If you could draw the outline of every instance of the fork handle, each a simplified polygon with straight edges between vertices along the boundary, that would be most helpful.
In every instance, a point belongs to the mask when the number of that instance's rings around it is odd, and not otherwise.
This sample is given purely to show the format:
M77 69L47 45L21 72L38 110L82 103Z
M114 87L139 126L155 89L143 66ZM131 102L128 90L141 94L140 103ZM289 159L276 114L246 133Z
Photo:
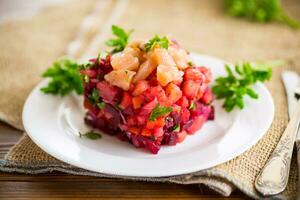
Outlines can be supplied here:
M298 129L300 120L300 100L297 104L296 109L293 114L291 119L282 135L278 144L271 155L264 167L261 171L256 179L255 184L256 189L262 194L266 196L271 195L277 194L281 192L285 189L288 182L289 172L294 143Z

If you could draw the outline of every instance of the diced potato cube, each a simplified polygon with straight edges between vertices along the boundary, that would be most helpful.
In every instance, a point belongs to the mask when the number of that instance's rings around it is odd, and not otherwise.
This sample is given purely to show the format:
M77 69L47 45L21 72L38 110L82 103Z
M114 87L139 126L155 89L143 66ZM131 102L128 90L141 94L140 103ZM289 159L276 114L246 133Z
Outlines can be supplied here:
M133 79L133 83L135 83L139 81L140 80L144 80L156 69L157 65L155 61L152 59L150 58L148 59L140 65L139 69L138 69L137 73L134 77Z
M135 57L132 55L128 53L125 53L121 52L113 55L111 59L111 64L114 70L125 69L134 71L138 69L139 65L139 61L137 57Z
M112 85L119 87L126 91L129 90L130 86L130 84L134 75L136 74L136 72L124 69L120 69L118 70L114 70L104 76L104 79Z
M131 54L133 56L138 58L140 63L144 61L145 59L143 56L143 52L137 47L126 47L123 52L123 53L127 54Z
M173 66L163 65L159 65L157 68L157 79L159 83L163 86L165 86L169 83L171 82L175 82L181 79L184 73L181 71L179 71L177 67Z
M159 66L160 64L163 65L174 66L176 65L172 57L173 56L170 56L167 50L162 48L155 48L153 52L153 57Z
M174 48L170 47L169 49L169 53L172 57L176 64L179 69L183 70L187 68L188 67L189 67L188 63L189 61L189 57L187 53L184 49L178 48Z

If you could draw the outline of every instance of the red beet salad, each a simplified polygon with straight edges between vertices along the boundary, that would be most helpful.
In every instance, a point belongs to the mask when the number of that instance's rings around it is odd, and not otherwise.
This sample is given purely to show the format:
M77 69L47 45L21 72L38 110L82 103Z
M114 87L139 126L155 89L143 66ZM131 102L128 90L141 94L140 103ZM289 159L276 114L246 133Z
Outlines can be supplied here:
M162 145L175 145L182 142L188 134L193 134L200 129L206 121L214 119L214 109L211 104L213 99L211 90L208 86L212 79L210 70L202 66L196 66L191 62L187 51L180 47L176 41L168 39L168 45L154 43L151 45L141 41L135 41L130 43L121 51L117 53L103 53L95 59L91 59L89 63L82 68L81 73L84 77L84 106L87 110L85 121L87 124L108 134L117 136L121 140L127 141L136 147L140 148L144 148L156 155Z

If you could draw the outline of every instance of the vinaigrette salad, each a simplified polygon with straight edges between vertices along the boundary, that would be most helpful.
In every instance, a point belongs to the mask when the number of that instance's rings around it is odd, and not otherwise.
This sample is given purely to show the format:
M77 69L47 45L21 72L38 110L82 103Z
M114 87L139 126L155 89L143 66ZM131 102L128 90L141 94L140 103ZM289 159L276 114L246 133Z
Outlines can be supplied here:
M83 77L84 99L84 106L87 110L85 121L87 124L108 134L113 135L124 141L126 141L138 148L143 148L154 154L157 154L162 145L175 145L184 141L187 135L193 134L199 130L207 120L214 120L214 108L212 105L213 97L211 89L208 85L212 82L212 76L210 70L203 66L196 66L190 60L188 52L180 46L176 40L168 37L160 37L156 35L148 41L135 41L129 42L109 53L102 53L96 58L92 59L86 64L82 66L80 72ZM110 46L114 46L113 41Z

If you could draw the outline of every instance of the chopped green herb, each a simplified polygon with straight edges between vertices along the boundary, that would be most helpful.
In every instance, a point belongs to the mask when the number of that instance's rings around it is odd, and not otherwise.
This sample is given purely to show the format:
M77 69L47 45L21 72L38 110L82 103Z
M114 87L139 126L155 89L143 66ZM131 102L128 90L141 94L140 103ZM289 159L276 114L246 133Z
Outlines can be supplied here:
M79 137L83 137L93 140L99 139L103 136L102 135L91 130L92 131L89 131L83 134L79 132Z
M118 110L121 111L123 109L120 107L120 103L115 103L114 107Z
M106 103L105 102L102 102L95 104L99 107L97 108L104 109L106 105Z
M90 79L88 75L83 75L83 79L85 83L89 83Z
M152 111L150 115L150 116L149 120L151 121L155 121L156 119L157 118L162 116L168 113L172 112L173 109L170 107L168 107L160 106L159 102L154 109Z
M97 59L97 60L102 59L106 59L106 58L108 54L106 51L103 51L99 53Z
M187 64L190 66L193 66L192 60L191 62L190 60Z
M225 8L227 13L232 16L239 17L244 17L254 21L261 22L277 21L283 23L284 23L295 29L297 29L300 27L299 22L289 17L283 9L280 0L225 0Z
M194 101L191 101L189 108L191 110L195 110L196 109L196 105L195 105Z
M165 36L161 38L157 35L156 34L153 38L148 41L149 42L145 44L145 51L147 52L151 50L156 46L158 45L161 49L162 48L168 49L170 41L169 40L166 36Z
M173 131L175 132L179 132L180 130L180 126L181 125L177 124L173 127Z
M223 108L228 112L232 111L236 107L243 109L244 107L244 96L247 95L254 99L258 99L258 94L251 87L257 82L263 82L270 79L272 75L272 70L269 64L261 65L263 64L257 65L246 62L242 64L235 64L234 72L228 65L225 65L226 70L228 75L224 77L220 77L216 79L216 83L212 88L212 90L215 95L217 99L224 99Z
M134 30L130 30L127 32L123 29L122 28L115 25L112 25L112 32L116 37L117 38L110 39L106 41L106 45L114 48L111 52L112 54L123 51L128 42L130 36L133 31Z
M88 98L90 102L90 103L95 104L99 102L99 92L95 87L92 91L92 92L88 97Z
M52 66L45 71L42 75L44 77L51 78L51 80L48 84L48 85L42 88L41 89L42 92L49 94L57 95L58 94L62 96L63 96L70 93L70 92L74 91L78 94L82 94L83 92L83 85L79 71L79 64L74 61L70 59L60 59L62 60L55 61Z

